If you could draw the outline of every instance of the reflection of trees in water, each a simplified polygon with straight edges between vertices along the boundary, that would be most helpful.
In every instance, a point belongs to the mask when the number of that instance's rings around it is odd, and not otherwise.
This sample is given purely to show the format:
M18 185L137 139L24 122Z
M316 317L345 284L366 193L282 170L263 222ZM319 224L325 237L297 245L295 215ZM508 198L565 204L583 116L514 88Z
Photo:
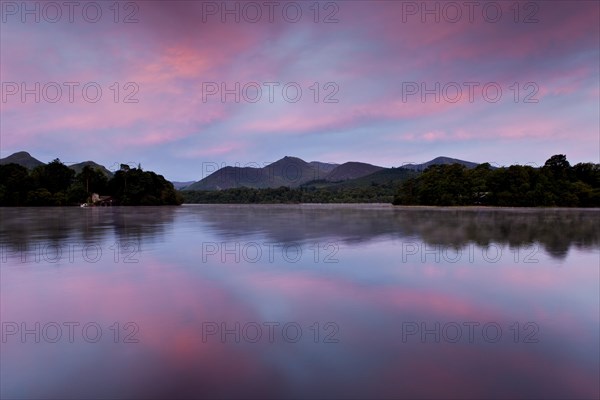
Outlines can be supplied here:
M580 248L589 248L598 247L600 242L599 237L600 215L597 211L583 210L545 210L474 210L449 212L430 212L428 218L436 220L435 225L424 222L425 216L408 215L414 233L420 236L426 243L461 246L472 242L482 246L487 246L493 243L497 243L514 247L520 247L538 243L552 256L556 258L565 258L571 245Z
M112 237L121 242L149 243L164 235L166 230L177 229L178 224L193 223L196 230L206 225L225 240L248 240L249 235L260 235L278 243L292 243L322 241L341 241L349 244L365 242L384 236L396 238L406 241L423 241L428 244L460 248L472 243L483 246L495 243L517 248L539 243L552 257L565 258L571 245L583 249L598 248L600 244L600 214L597 210L559 209L414 208L334 205L322 206L293 206L203 205L186 207L116 207L81 209L77 208L0 208L0 244L16 251L29 243L62 244L66 242L97 243Z
M480 246L487 246L494 243L516 247L522 247L539 243L554 258L565 258L571 245L583 249L597 248L600 243L600 214L597 210L563 209L510 209L476 208L461 209L451 208L389 208L338 206L200 206L193 210L219 234L228 239L246 237L249 233L262 234L277 242L297 242L328 239L352 243L365 242L380 236L387 236L412 240L421 240L430 245L439 245L459 248L474 243Z
M109 207L87 208L70 207L40 208L0 208L0 218L2 222L0 229L0 243L11 251L18 251L29 248L32 243L41 243L49 245L63 245L72 243L91 244L97 244L112 237L121 242L136 241L141 244L143 240L147 242L164 234L165 227L172 227L176 207L160 206L162 207Z

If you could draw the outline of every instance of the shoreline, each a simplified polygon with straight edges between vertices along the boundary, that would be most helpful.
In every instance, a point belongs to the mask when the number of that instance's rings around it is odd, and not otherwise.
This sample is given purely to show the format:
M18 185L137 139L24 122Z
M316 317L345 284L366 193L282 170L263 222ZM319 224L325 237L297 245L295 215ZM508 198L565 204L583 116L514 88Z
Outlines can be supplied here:
M263 204L243 203L185 203L180 206L192 207L205 206L228 207L256 207L287 208L297 207L298 208L353 208L370 209L415 210L419 209L426 210L574 210L572 211L580 210L600 211L598 207L591 207L587 208L583 207L527 207L505 206L440 206L418 205L395 205L388 203L267 203Z
M493 206L443 206L421 205L394 205L390 203L185 203L178 205L116 205L103 207L99 206L89 207L82 207L78 205L58 206L0 206L0 209L28 208L35 209L43 209L50 208L54 209L63 208L106 209L151 208L204 207L225 207L232 208L236 207L281 208L344 208L406 210L472 210L476 211L491 210L511 210L515 211L522 210L543 210L600 211L600 207L559 207L561 206L547 207Z

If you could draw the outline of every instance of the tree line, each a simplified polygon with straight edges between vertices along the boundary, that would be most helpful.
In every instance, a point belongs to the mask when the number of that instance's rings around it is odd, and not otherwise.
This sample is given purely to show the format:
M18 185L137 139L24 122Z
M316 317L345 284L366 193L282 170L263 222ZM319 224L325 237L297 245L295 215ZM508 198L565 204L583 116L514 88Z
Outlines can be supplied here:
M394 197L396 185L374 183L369 186L357 188L322 188L308 187L292 188L286 187L258 189L252 188L240 188L212 191L182 191L185 203L218 204L253 204L306 203L391 203Z
M60 206L77 205L90 201L92 193L111 196L117 205L177 205L183 202L181 195L174 189L173 185L162 176L150 171L143 171L140 166L134 169L122 163L120 170L116 171L112 177L108 177L100 170L85 165L79 174L72 169L63 164L58 158L50 163L36 167L31 170L14 163L0 165L0 206Z
M493 169L488 162L471 169L458 164L431 166L418 176L407 180L401 185L392 204L400 205L466 206L471 205L530 207L600 207L600 164L588 163L581 163L571 166L565 155L554 155L545 162L544 166L537 168L530 166L516 165Z

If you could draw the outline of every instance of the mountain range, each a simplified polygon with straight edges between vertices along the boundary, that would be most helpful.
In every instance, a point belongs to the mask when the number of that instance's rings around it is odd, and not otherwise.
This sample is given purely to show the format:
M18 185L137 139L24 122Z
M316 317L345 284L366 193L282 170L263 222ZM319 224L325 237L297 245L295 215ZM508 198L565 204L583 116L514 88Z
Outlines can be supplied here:
M279 160L262 168L244 167L237 167L227 166L216 171L210 175L195 183L187 187L186 190L219 190L243 187L258 188L273 188L282 186L297 187L310 181L324 179L340 167L336 164L317 162L313 162L309 163L299 158L287 156Z
M437 165L458 163L469 168L477 167L477 163L462 160L448 157L438 157L422 164L406 164L399 168L387 168L371 164L353 161L340 164L315 161L307 162L297 157L287 156L262 168L226 166L196 182L172 182L176 189L195 190L219 190L244 187L253 188L274 188L285 186L294 188L302 186L323 187L362 187L372 185L404 180L410 177L432 165ZM16 163L30 169L45 164L24 151L20 151L0 160L0 164ZM108 177L112 177L113 173L103 166L92 161L86 161L68 166L78 173L87 165L100 169Z
M21 151L0 159L0 165L14 163L22 166L28 169L33 169L36 167L47 164L30 155L28 152ZM79 174L85 166L90 166L95 169L98 169L102 172L109 178L113 176L113 173L105 167L92 161L86 161L69 165L67 166L74 170L76 174Z
M186 190L220 190L245 187L250 188L276 188L282 186L294 188L303 186L320 187L335 187L344 188L359 187L405 180L432 165L450 164L457 163L472 168L478 165L477 163L446 157L438 157L423 164L408 164L398 168L387 168L371 164L353 161L340 164L318 162L314 161L308 162L296 157L287 156L262 168L226 166L206 177L184 188Z

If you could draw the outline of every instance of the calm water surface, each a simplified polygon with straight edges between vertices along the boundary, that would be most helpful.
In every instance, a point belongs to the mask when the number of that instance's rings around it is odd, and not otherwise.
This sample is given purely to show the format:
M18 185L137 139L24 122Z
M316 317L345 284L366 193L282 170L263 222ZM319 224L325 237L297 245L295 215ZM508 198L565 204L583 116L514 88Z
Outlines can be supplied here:
M393 208L389 206L250 206L200 205L156 208L1 208L0 318L2 322L0 361L0 398L599 398L600 218L599 210Z

